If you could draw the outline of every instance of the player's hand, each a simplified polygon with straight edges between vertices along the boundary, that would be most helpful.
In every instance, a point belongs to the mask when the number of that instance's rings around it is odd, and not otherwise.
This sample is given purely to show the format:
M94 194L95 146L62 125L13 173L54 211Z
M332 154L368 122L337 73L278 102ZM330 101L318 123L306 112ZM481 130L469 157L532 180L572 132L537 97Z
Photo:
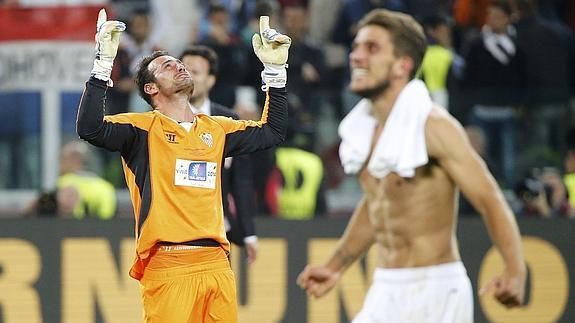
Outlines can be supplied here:
M96 58L94 62L92 73L93 76L101 80L108 81L109 85L113 85L110 79L114 58L115 58L118 50L121 32L125 30L126 26L123 22L112 20L108 21L105 9L101 9L98 16L97 25L97 29L95 37L96 44L95 49L95 54Z
M95 36L96 46L96 58L102 60L113 61L116 56L118 50L120 37L121 33L126 29L126 24L120 21L107 20L107 15L105 9L100 9L97 22L97 31Z
M479 292L480 296L492 293L499 302L508 308L520 306L524 304L526 274L524 270L518 273L512 273L507 270L505 272L493 279L482 287Z
M248 264L251 264L255 262L259 250L259 246L257 240L255 241L248 242L245 244L245 248L247 255L247 260Z
M274 29L271 29L269 25L269 16L260 16L259 24L260 32L253 35L252 42L253 48L256 55L264 65L269 64L284 66L287 62L288 56L288 50L292 41L288 36L281 34Z
M264 65L264 70L261 75L263 83L262 90L266 91L268 87L281 88L285 88L287 81L287 76L286 65L288 57L288 50L292 40L287 36L279 33L275 30L269 27L269 16L260 16L260 32L252 37L252 44L256 55Z
M340 272L335 272L328 268L321 266L308 265L298 276L297 283L301 288L305 290L308 296L313 296L317 298L324 296L328 292L335 286L341 276Z

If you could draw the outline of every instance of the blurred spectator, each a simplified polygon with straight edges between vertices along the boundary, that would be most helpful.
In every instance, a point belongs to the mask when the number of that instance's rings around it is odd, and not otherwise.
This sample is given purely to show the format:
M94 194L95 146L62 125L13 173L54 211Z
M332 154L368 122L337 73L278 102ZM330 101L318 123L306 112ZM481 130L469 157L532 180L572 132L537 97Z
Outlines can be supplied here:
M451 92L456 91L457 79L460 78L464 64L463 60L453 49L451 22L448 16L441 13L436 13L424 18L422 24L428 39L428 46L421 67L421 76L428 88L433 101L445 108L451 110L449 97Z
M107 94L106 114L113 114L122 113L130 111L136 112L147 111L149 108L145 101L139 98L135 85L133 77L137 66L137 62L144 56L149 55L155 51L160 49L152 38L151 25L149 12L143 9L137 9L131 15L128 20L127 32L122 36L112 73L112 79L114 83L114 87L109 88Z
M293 140L296 146L312 151L316 148L315 142L316 130L316 119L319 113L322 102L320 87L321 87L321 79L325 69L323 50L308 39L308 19L306 7L295 5L290 5L283 8L282 19L285 33L291 37L292 41L290 49L288 74L289 82L287 86L288 94L289 118L290 125L295 132Z
M332 40L336 43L344 44L348 49L350 46L356 31L355 29L356 25L361 18L370 11L377 8L384 8L389 10L406 12L406 8L402 0L345 0L339 12L337 21L335 24L332 34Z
M315 216L320 216L325 214L327 209L325 197L324 168L320 157L313 153L298 148L285 146L277 148L276 153L276 168L269 177L266 194L266 200L268 204L270 214L282 219L297 220L308 220Z
M508 187L513 187L514 183L515 154L516 140L517 107L520 103L520 98L523 88L522 83L524 72L526 68L522 54L515 44L515 30L511 24L511 8L507 0L493 0L488 6L486 24L481 28L481 33L467 44L464 56L466 64L466 68L462 82L465 99L471 109L469 123L481 127L487 135L488 146L487 155L495 162L502 171L504 183Z
M252 217L256 215L251 169L250 155L239 156L226 158L222 170L222 202L225 219L227 238L235 244L246 248L248 263L252 263L257 258L258 244ZM234 119L238 119L237 115L228 108L210 101L208 97L210 90L216 82L215 78L218 68L218 58L215 52L206 46L193 46L184 50L180 58L190 73L194 81L194 90L190 100L194 114L200 114L230 117Z
M337 119L342 119L357 102L359 98L348 91L344 91L350 79L350 74L348 60L348 56L356 30L356 26L360 19L373 9L382 8L394 11L406 12L406 7L403 0L344 0L338 11L336 21L333 27L331 35L331 40L333 43L344 47L346 60L342 68L329 69L331 80L326 81L329 87L335 87L340 93L340 97L334 97L332 93L328 93L330 101L336 109Z
M526 76L525 74L527 115L524 125L529 134L528 142L542 149L552 149L558 156L558 151L563 148L562 142L566 128L566 121L567 102L571 94L571 83L573 79L573 58L569 52L573 47L573 34L565 28L558 28L558 25L547 20L537 14L536 0L515 0L519 20L515 25L517 32L517 49L525 54Z
M542 218L559 217L573 217L573 209L569 203L566 188L562 181L558 171L552 168L546 168L542 171L535 169L531 175L526 177L517 184L515 188L515 192L520 202L519 207L515 212L519 216Z
M24 213L28 215L36 214L41 215L49 215L70 216L77 219L82 219L90 217L102 219L109 219L115 216L117 202L115 190L112 185L95 174L86 170L86 166L89 156L89 149L86 143L79 141L72 141L62 147L60 158L60 175L57 182L57 187L54 191L42 193L39 198L28 207Z
M200 33L198 44L205 45L211 48L216 52L220 62L215 85L210 93L210 100L232 108L235 104L235 93L236 87L243 81L245 62L245 56L241 44L239 36L231 31L231 17L226 7L220 4L211 4L208 9L206 24L206 31L204 34Z
M204 13L204 15L200 21L199 26L199 38L206 38L212 31L212 23L209 16L211 7L215 5L224 9L229 15L228 32L235 35L240 34L241 30L247 25L257 6L262 0L199 0L200 8Z
M298 133L291 123L287 131L285 142L275 150L275 165L267 179L266 185L265 198L268 214L282 219L295 220L307 220L317 216L323 216L327 213L326 192L326 177L323 163L320 157L311 151L306 144L297 139Z
M545 188L548 203L551 209L551 216L562 217L571 217L575 216L574 210L569 201L569 194L560 174L556 168L548 168L543 169L542 173L540 176Z
M60 176L57 183L58 191L71 186L77 190L80 198L79 202L75 206L73 214L75 218L80 219L90 216L92 216L102 219L110 219L115 215L116 207L116 196L114 187L108 182L93 173L86 170L86 166L89 156L89 150L88 146L85 142L77 141L73 141L63 146L60 158Z
M519 200L519 204L515 212L516 216L533 217L537 217L541 218L550 216L550 207L547 201L547 197L542 183L538 179L528 177L521 180L515 187L515 193Z

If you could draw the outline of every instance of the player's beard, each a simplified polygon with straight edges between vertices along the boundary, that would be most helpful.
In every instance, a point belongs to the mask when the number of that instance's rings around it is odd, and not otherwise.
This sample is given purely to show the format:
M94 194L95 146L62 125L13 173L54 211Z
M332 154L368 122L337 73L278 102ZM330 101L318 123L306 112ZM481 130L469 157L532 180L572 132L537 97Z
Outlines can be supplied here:
M388 67L387 73L387 77L372 87L356 90L352 90L353 93L358 95L364 98L373 99L378 96L385 92L389 87L390 85L389 77L391 72L391 63Z
M372 99L380 95L386 91L389 87L390 83L388 79L386 79L373 86L374 87L359 90L351 91L354 93L364 98Z
M176 91L177 92L187 93L189 98L190 97L191 97L194 91L194 83L192 79L190 78L191 79L187 79L179 84Z

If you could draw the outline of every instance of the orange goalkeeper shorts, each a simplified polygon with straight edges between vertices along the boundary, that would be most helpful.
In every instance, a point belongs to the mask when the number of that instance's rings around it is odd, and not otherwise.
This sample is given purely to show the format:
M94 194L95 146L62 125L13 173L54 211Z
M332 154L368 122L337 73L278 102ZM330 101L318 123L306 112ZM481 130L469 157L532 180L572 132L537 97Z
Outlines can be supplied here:
M180 245L156 247L152 252L140 283L144 310L144 323L209 323L214 322L237 323L237 307L235 278L224 250L218 247L200 247Z

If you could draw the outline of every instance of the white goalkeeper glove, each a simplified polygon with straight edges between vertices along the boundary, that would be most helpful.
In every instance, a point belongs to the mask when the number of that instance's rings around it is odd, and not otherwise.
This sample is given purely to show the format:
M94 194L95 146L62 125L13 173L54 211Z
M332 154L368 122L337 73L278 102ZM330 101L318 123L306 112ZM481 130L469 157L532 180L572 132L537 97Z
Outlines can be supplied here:
M95 37L96 44L95 49L95 58L93 68L91 74L96 78L107 82L111 88L114 84L110 78L114 59L116 56L119 44L120 33L126 29L125 23L113 20L108 21L105 9L101 9L98 16L97 25L97 31Z
M260 27L260 33L253 36L252 41L253 48L256 55L264 65L264 70L261 75L264 86L261 88L265 91L269 87L282 88L286 86L287 80L287 71L286 71L288 55L288 50L292 40L287 36L279 33L275 30L269 27L269 16L261 16L259 21Z

